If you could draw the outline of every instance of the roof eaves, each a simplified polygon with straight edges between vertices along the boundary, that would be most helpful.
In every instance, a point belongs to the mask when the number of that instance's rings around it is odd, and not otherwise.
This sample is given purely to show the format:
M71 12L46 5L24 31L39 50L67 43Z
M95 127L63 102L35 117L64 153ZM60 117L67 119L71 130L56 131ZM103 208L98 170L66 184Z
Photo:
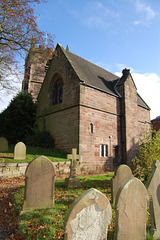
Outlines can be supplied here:
M117 94L120 98L122 97L118 91L117 92L117 88L116 90L118 84L120 80L120 78L117 80L115 80L116 82L114 86L114 89Z
M141 100L143 102L145 106L143 106L139 104L137 105L140 106L146 109L151 110L151 109L147 104L137 92L137 95Z
M64 48L63 48L61 44L58 43L57 46L59 46L66 58L71 66L73 70L80 82L84 83L85 81L78 75L75 67L72 61L69 57L69 55L68 57Z

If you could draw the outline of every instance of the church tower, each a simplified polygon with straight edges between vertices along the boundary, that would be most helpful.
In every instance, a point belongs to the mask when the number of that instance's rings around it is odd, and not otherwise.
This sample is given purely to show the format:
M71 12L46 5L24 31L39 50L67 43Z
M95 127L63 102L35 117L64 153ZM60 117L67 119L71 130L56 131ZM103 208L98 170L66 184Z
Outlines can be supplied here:
M24 79L22 83L22 90L25 92L30 92L33 98L33 101L36 101L41 87L47 70L49 63L52 58L53 54L53 49L49 48L43 48L45 47L41 45L38 47L35 46L37 45L32 45L32 51L29 52L25 60L25 68Z

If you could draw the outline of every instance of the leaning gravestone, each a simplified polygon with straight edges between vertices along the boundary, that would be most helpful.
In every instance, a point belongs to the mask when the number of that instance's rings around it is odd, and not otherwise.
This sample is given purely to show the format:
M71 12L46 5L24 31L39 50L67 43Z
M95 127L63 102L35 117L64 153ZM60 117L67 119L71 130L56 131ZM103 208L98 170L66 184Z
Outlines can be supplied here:
M8 152L8 142L6 138L4 137L0 137L0 152Z
M54 191L54 180L55 174L54 167L52 163L49 159L44 156L40 156L40 157L34 159L28 166L26 170L25 177L25 191L24 198L23 211L27 211L27 210L53 206L54 201L53 197Z
M149 179L148 180L147 185L146 183L146 188L147 188L150 200L150 213L151 219L152 231L154 239L160 239L160 163L157 159L157 161L154 161L154 167Z
M15 145L14 150L14 159L19 160L24 160L26 157L26 146L23 142L19 142Z
M112 192L111 197L112 195L112 200L111 200L115 205L116 196L119 189L122 184L128 179L132 177L133 177L131 169L127 166L127 165L123 164L121 165L116 169L114 177L112 179L112 185L111 190Z
M70 207L67 213L65 220L65 235L64 239L67 240L103 240L107 239L107 234L108 226L110 223L112 216L112 211L110 203L108 199L104 194L97 190L93 188L90 189L86 191L75 200Z
M116 201L116 219L115 236L114 240L141 240L146 239L146 226L147 208L148 196L147 191L145 187L142 182L138 179L133 177L125 181L120 188L117 194Z

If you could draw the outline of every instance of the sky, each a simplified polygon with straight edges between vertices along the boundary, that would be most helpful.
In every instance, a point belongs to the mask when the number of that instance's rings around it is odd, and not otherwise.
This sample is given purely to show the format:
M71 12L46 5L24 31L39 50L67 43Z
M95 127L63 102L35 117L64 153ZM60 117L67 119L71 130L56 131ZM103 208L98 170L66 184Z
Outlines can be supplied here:
M47 33L55 34L54 44L60 43L65 49L68 44L70 51L91 62L121 77L122 70L126 68L130 69L138 92L151 109L151 120L160 115L160 109L159 105L160 101L160 19L160 0L101 0L97 1L93 0L48 0L47 3L38 5L35 9L37 16L37 22L39 29ZM0 112L7 106L13 96L4 93L1 100L0 108ZM21 83L19 83L18 88L21 89ZM47 45L47 36L46 43Z

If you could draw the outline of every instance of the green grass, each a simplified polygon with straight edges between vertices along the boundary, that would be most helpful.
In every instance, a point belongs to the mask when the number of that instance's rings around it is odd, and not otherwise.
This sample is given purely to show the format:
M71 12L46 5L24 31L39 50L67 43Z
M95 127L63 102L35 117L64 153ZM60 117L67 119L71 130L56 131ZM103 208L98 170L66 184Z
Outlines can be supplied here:
M67 211L72 202L81 194L86 190L90 188L95 188L104 193L111 201L111 188L110 181L113 176L112 174L103 174L105 175L100 175L88 177L80 177L82 187L74 189L66 189L64 186L64 179L60 179L56 180L54 196L55 202L54 206L52 208L33 210L23 214L19 218L19 230L24 238L29 240L32 239L53 239L55 240L60 239L64 239L64 219ZM24 190L21 186L18 191L14 196L14 200L16 204L17 214L22 209ZM112 207L113 211L112 216L112 221L108 229L108 239L110 240L114 239L115 217L115 210L113 205ZM147 239L152 239L150 233L150 222L147 217L147 235L148 235Z
M23 162L28 163L32 161L35 158L39 156L43 155L50 159L53 162L60 162L69 161L66 158L66 152L58 151L52 149L46 148L35 147L27 146L26 157L26 159L24 160L17 160L13 158L14 156L14 145L11 145L10 144L8 153L0 153L0 162L4 162L8 163L13 162L11 163L16 162L21 163Z

